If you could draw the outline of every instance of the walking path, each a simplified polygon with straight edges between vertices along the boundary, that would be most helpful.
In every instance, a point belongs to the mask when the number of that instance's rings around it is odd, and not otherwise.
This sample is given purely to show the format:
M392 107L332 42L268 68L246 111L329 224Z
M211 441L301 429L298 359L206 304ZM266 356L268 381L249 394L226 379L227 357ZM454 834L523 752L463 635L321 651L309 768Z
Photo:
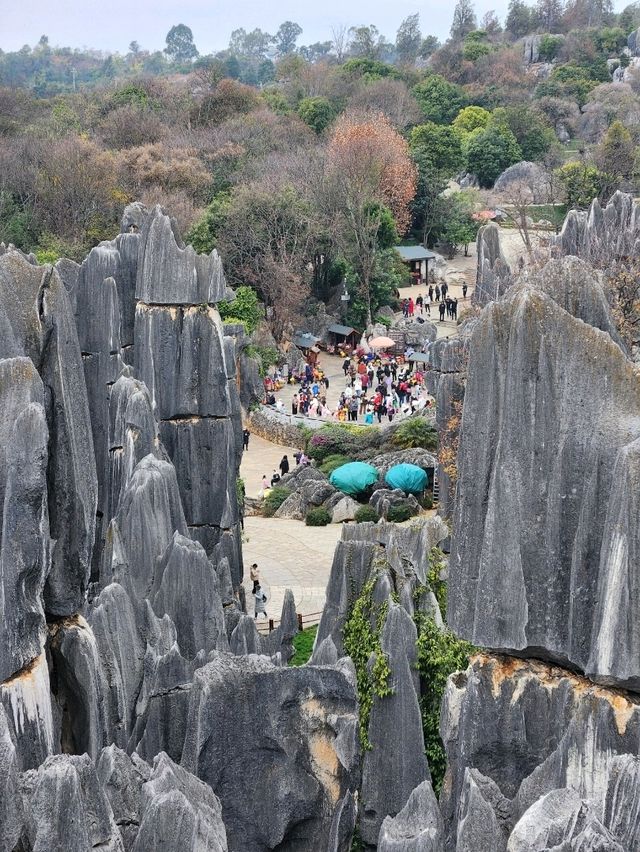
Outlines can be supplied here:
M261 573L261 584L268 598L266 607L269 617L279 620L286 588L291 589L295 599L297 611L305 616L323 611L325 601L325 591L329 578L334 551L341 534L342 524L330 524L324 527L309 528L301 521L251 516L245 518L243 549L243 558L245 569L244 585L247 599L247 611L253 615L252 583L249 578L249 566L256 561Z
M267 611L272 619L279 621L286 588L291 589L295 598L297 611L305 616L322 612L325 602L325 590L329 579L335 547L341 536L341 524L310 528L300 521L247 515L244 527L243 554L246 575L244 583L247 597L247 611L253 613L252 584L249 578L249 566L256 561L261 573L261 584L268 598ZM294 448L274 444L251 434L248 450L243 453L240 474L244 481L247 497L257 498L263 475L269 479L284 455L288 455L292 468ZM469 258L458 258L449 265L447 276L450 295L459 299L459 313L469 304L475 277L475 246ZM335 409L345 384L341 358L321 351L319 364L329 379L327 401L330 408ZM447 320L439 323L437 303L433 303L430 318L438 328L438 338L451 336L457 333L456 322ZM286 414L291 412L291 400L298 386L287 385L275 395L284 401ZM414 286L399 290L401 298L427 294L427 288ZM468 283L467 301L462 298L462 280ZM266 620L260 620L260 630L266 630Z

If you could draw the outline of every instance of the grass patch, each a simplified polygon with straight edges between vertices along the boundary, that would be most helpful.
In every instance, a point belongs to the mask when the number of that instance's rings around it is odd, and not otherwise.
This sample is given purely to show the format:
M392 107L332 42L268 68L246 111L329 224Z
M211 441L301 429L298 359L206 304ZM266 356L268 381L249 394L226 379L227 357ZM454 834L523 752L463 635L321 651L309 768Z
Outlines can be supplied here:
M288 666L300 666L306 663L310 658L313 650L313 646L318 627L316 624L299 632L293 639L293 644L295 651L293 656L289 662Z

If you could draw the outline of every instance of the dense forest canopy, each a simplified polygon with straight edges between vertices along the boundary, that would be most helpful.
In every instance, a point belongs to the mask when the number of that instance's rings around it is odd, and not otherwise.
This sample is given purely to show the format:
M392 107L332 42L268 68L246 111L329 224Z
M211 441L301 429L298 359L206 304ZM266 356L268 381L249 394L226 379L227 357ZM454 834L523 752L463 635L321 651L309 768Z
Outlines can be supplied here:
M115 234L123 206L133 198L170 208L182 233L199 251L222 250L230 284L253 286L268 307L276 332L298 317L311 296L325 301L344 286L350 291L349 319L362 326L403 282L407 273L391 247L400 240L418 241L452 253L475 238L479 210L493 199L483 194L507 168L523 160L539 163L548 180L551 205L583 206L621 186L634 187L640 127L640 82L635 33L640 24L640 3L632 3L615 15L610 0L511 0L505 21L490 11L479 21L471 0L458 0L453 12L450 37L444 45L422 28L418 13L405 18L392 41L372 24L336 29L328 41L306 44L299 24L285 20L274 33L242 28L233 31L226 51L200 56L197 34L180 22L167 33L164 50L150 52L133 40L126 55L52 46L44 34L36 45L0 54L0 239L49 262L63 255L79 260L90 247ZM533 192L520 184L512 207L527 212L522 197ZM472 188L442 196L453 177Z

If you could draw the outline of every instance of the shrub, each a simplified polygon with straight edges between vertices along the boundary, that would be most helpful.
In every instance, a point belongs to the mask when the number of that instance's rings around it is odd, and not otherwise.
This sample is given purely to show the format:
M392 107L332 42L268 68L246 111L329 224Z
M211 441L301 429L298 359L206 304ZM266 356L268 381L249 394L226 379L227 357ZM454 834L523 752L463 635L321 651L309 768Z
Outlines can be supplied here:
M420 504L425 510L429 510L433 508L433 496L431 491L427 490L423 494L419 499Z
M401 422L391 438L391 442L394 447L402 449L419 448L423 448L429 450L437 450L438 442L437 432L433 424L423 417L419 416L410 418Z
M441 703L447 679L451 673L467 669L470 655L476 650L471 644L457 639L453 634L447 631L440 631L433 619L420 614L417 619L418 637L416 646L418 654L417 667L419 671L424 691L420 700L424 735L425 747L436 795L440 792L446 767L446 757L439 733Z
M255 290L247 286L241 286L236 289L234 302L222 302L218 304L218 309L222 320L226 320L232 318L236 318L244 322L249 334L254 331L256 327L262 318L263 312L259 303Z
M378 514L373 506L367 504L360 507L355 514L355 520L357 523L370 522L378 522Z
M366 751L372 748L368 735L370 713L375 697L382 698L392 694L391 673L387 657L382 651L380 640L388 611L388 603L376 604L373 599L373 593L378 577L377 569L372 576L363 587L360 595L354 603L343 629L343 639L345 652L351 657L355 668L360 715L360 724L359 731L362 750ZM371 659L374 654L374 661L372 666Z
M350 457L345 456L341 454L333 454L326 457L323 463L319 466L319 470L328 477L332 474L331 473L339 467L352 461Z
M309 659L312 653L318 626L314 625L299 632L293 639L293 646L295 650L294 655L288 663L289 666L300 666L305 664Z
M392 522L399 523L407 520L414 516L416 512L414 508L407 504L400 504L395 506L390 507L387 513L387 521Z
M263 504L263 515L266 517L272 517L282 504L292 492L290 489L283 486L272 488L269 493L265 498Z
M387 329L391 327L393 321L391 317L383 315L379 315L374 318L374 323L384 325Z
M305 524L308 526L325 526L331 523L331 516L327 510L322 505L308 510L305 519Z

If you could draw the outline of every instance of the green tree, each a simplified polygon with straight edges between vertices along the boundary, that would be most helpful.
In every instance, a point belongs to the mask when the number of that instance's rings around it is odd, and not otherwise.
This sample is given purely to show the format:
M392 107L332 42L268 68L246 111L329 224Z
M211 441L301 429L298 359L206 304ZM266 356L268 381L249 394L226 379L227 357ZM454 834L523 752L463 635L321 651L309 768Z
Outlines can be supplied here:
M218 304L218 309L222 319L228 321L238 320L244 323L248 333L253 332L263 317L263 312L261 308L255 291L252 287L240 286L235 291L235 299L230 302L222 302Z
M513 133L520 148L524 160L531 161L542 160L551 147L556 141L556 137L545 116L538 111L522 104L503 108L497 108L492 115L492 123L508 128Z
M274 38L276 49L279 56L285 56L291 53L295 52L297 40L304 30L296 23L291 21L285 21L279 27Z
M490 187L504 170L522 159L522 154L515 137L508 128L494 125L482 130L476 130L471 134L467 144L467 170L477 176L479 182L482 187Z
M187 26L183 24L178 24L171 28L166 37L166 42L165 53L171 60L177 63L181 63L190 62L198 56L198 51L194 43L192 30Z
M335 109L329 100L325 97L308 97L302 99L299 104L297 110L299 117L319 135L329 126L336 116Z
M561 22L563 11L563 5L562 0L537 0L535 13L539 26L548 33L556 31Z
M419 12L409 16L403 20L396 34L396 51L399 64L404 65L413 65L420 51L422 43L422 38L420 30Z
M466 257L468 255L468 246L477 236L479 225L472 217L476 201L477 192L473 190L465 190L450 196L447 200L447 211L441 238L442 242L447 246L448 255L451 260L462 246Z
M466 61L474 62L492 52L492 48L488 41L487 32L480 30L474 30L466 35L464 40L463 57Z
M429 122L412 129L410 136L410 147L412 156L419 158L423 168L446 175L447 179L453 177L464 165L461 136L456 126L438 125L433 122Z
M440 75L431 75L412 89L413 93L427 119L439 124L449 124L467 103L466 95L461 87L448 81Z
M419 56L424 59L427 59L441 47L440 43L437 37L432 35L427 35L422 41L419 52Z
M470 32L476 29L477 23L475 12L472 0L457 0L454 11L450 33L452 40L462 40Z
M481 107L472 105L460 110L453 122L453 127L461 134L469 133L479 128L483 129L487 127L491 118L491 113L487 110Z
M197 252L209 254L217 245L218 234L226 222L230 206L230 195L225 192L220 192L212 200L201 217L191 228L185 236L185 241L193 246Z
M593 199L599 195L603 184L603 176L596 166L576 161L564 164L558 171L558 176L566 194L567 207L583 209L589 207Z
M640 2L634 2L625 7L618 17L618 26L628 35L640 26Z
M515 39L521 38L531 32L534 28L534 24L532 20L532 11L528 5L522 0L510 0L505 25L507 32Z
M351 27L349 31L351 38L351 52L356 56L378 61L381 57L384 40L375 25L363 25L356 27Z
M595 159L603 175L603 184L601 188L601 194L605 196L609 195L619 188L622 181L631 177L635 164L635 145L630 132L619 120L615 120L610 126L597 149Z
M542 38L539 45L539 52L540 58L550 63L558 54L564 42L563 37L546 34Z

